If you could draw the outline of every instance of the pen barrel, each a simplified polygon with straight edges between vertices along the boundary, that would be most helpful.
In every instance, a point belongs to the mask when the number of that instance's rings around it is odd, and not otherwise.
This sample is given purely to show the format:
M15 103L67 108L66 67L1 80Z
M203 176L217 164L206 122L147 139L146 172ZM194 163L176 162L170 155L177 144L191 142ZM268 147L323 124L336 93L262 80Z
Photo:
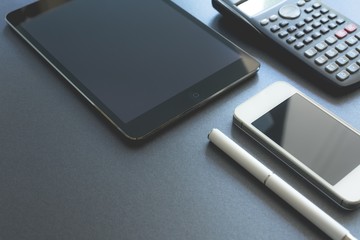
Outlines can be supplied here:
M224 134L218 129L213 129L210 133L208 137L210 141L214 143L214 144L245 169L254 176L260 181L264 183L267 178L272 174L272 171L267 168L267 167L257 160L251 155L232 140Z
M337 240L352 240L356 238L351 235L349 231L301 194L293 188L247 152L224 134L219 129L213 129L208 136L209 140L212 142L233 159L253 175L275 193L301 214L314 224L331 238Z
M333 239L342 240L345 236L349 234L349 231L336 221L305 197L279 177L275 173L268 178L265 184L266 186L279 196L300 213L309 220L330 237Z

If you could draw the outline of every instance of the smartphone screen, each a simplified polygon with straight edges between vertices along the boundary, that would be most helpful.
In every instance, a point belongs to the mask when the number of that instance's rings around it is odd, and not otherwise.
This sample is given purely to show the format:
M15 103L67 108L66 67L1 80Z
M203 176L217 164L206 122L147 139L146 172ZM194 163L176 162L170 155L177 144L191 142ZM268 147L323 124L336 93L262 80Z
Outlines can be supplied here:
M336 184L360 164L360 136L356 134L350 129L300 95L296 93L253 122L251 124L279 145L296 158L332 185Z

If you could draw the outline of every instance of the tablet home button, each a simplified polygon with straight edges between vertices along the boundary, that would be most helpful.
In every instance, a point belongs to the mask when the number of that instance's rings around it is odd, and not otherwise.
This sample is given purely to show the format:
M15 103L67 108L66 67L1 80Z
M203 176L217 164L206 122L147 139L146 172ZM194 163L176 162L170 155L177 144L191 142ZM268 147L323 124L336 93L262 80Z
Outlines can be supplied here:
M197 92L193 92L195 93L192 93L192 97L195 98L201 97L199 96L201 95Z

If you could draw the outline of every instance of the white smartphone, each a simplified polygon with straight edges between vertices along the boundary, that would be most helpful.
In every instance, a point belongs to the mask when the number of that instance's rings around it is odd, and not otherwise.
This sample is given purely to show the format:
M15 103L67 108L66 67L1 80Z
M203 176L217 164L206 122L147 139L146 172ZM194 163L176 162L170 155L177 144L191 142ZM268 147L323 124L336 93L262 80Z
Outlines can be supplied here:
M234 115L234 123L244 131L251 136L311 183L342 207L346 209L354 209L360 206L360 155L360 133L290 85L284 82L276 82L236 108Z

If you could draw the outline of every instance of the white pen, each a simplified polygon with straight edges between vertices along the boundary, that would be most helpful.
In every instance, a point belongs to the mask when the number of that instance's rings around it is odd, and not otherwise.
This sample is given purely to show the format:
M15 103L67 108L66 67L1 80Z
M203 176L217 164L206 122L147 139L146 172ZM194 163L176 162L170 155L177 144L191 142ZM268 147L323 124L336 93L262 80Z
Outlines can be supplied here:
M337 240L352 240L356 239L347 229L340 224L292 187L246 151L220 131L217 129L213 129L208 136L209 140L213 143L249 172L265 185L315 225L330 237Z

